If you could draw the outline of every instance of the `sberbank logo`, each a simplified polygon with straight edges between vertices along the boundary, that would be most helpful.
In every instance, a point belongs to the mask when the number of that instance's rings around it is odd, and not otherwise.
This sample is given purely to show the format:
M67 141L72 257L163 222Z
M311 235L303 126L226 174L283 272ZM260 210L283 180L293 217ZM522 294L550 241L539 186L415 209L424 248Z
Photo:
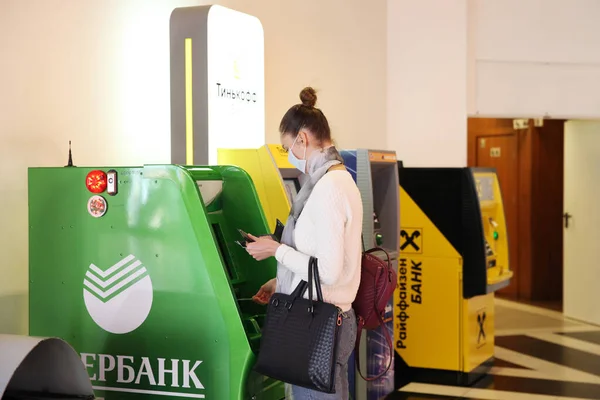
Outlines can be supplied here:
M130 255L104 270L91 263L86 273L84 280L83 296L86 307L91 317L98 326L108 332L116 334L125 334L133 331L143 324L150 312L153 300L153 291L152 282L147 270L134 255Z

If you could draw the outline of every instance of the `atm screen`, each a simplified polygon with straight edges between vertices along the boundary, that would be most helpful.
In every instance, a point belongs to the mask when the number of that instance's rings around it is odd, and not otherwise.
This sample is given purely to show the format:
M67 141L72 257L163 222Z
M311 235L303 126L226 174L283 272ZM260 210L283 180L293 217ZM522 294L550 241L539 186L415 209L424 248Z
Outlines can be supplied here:
M225 245L225 239L221 227L218 223L212 223L212 227L214 232L216 236L218 246L230 280L235 280L236 278L234 270L232 267L232 262L231 257Z
M297 178L284 178L284 182L286 189L291 202L292 201L293 202L300 189L300 185Z
M209 181L211 180L203 180L201 181L196 181L196 184L200 192L206 207L212 204L213 201L222 193L223 187L223 181L221 180Z
M475 175L475 182L480 202L481 201L494 201L494 176L479 176Z

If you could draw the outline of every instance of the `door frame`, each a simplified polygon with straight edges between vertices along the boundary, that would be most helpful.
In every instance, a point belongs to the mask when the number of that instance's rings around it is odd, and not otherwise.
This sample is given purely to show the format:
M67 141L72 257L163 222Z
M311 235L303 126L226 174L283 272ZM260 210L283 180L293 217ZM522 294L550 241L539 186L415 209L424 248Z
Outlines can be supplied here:
M532 225L532 188L531 181L533 162L531 155L532 151L532 138L533 120L529 121L528 128L516 130L513 126L513 119L496 119L468 118L467 163L469 167L477 167L477 146L480 138L504 136L515 136L517 141L517 211L516 216L517 226L513 233L517 236L516 240L519 244L516 249L509 248L509 254L516 251L516 265L509 266L515 273L512 279L516 289L513 295L506 296L516 300L522 298L530 299L532 295L532 268L531 264L532 256L532 237L531 233Z

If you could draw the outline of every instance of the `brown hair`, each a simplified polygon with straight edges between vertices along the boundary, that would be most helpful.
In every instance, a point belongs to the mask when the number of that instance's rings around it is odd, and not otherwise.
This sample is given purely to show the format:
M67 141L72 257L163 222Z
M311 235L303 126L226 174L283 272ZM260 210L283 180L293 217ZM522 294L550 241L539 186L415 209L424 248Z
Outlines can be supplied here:
M282 118L279 129L280 134L290 134L295 138L301 129L306 129L310 131L319 142L327 141L331 141L331 134L329 125L327 119L320 109L315 107L317 99L316 91L311 87L306 87L300 93L301 104L297 104L291 107Z

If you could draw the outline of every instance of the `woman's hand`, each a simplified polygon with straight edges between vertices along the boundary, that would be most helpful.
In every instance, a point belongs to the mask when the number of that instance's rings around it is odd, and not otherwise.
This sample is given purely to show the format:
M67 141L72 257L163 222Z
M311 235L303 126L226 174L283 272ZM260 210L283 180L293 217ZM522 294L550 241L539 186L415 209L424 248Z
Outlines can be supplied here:
M256 295L252 298L256 303L264 305L268 303L273 293L275 293L276 287L276 278L273 278L264 284L259 290Z
M247 243L246 248L247 252L255 259L258 261L264 260L270 257L274 257L276 252L280 245L280 243L276 242L270 237L258 237L248 234L249 237L255 241Z

